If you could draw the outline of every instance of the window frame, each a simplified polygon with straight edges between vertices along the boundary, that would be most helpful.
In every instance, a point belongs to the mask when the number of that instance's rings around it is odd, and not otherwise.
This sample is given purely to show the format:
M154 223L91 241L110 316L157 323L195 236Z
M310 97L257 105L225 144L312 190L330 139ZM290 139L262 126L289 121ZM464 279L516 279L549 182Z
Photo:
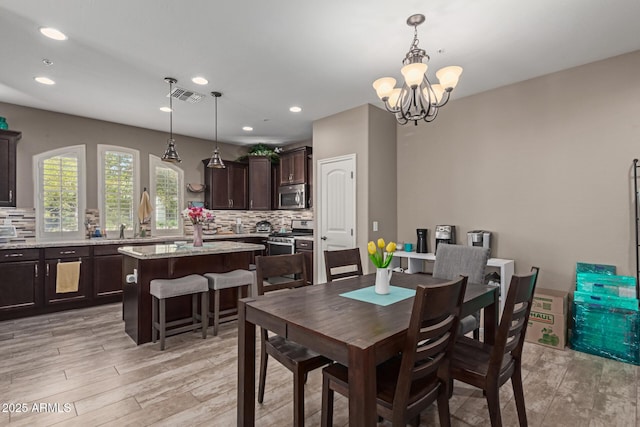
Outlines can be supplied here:
M133 224L126 224L126 230L130 230L130 234L133 235L139 227L137 216L137 210L141 193L140 188L140 155L138 150L120 146L101 144L97 144L97 162L98 166L97 177L98 208L100 213L100 224L102 229L115 236L120 231L117 229L106 229L106 202L103 183L105 174L104 163L106 152L114 152L126 154L133 156L133 207L132 205Z
M34 187L34 204L36 212L36 239L42 241L65 241L86 239L86 145L76 145L59 148L40 153L33 156L32 160ZM43 176L42 174L44 161L51 158L65 155L72 155L78 159L77 206L78 230L69 232L45 232L44 227L44 215Z
M149 189L149 193L152 205L154 210L153 211L151 222L151 232L153 236L181 236L184 234L183 229L184 225L181 213L185 204L184 199L184 190L185 186L184 181L184 170L171 163L164 162L157 156L150 154L149 157L149 180L150 184ZM165 230L156 228L156 222L157 206L155 205L156 191L155 169L160 166L171 169L178 173L178 181L177 185L178 195L178 226L176 230Z

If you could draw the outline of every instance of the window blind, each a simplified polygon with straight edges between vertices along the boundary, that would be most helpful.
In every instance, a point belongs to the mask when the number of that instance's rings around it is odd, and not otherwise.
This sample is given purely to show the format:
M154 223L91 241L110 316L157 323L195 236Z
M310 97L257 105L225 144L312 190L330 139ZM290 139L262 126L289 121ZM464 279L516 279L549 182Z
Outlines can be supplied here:
M43 160L41 169L43 208L43 224L45 233L75 232L80 230L79 207L79 162L78 157L72 154L54 156Z

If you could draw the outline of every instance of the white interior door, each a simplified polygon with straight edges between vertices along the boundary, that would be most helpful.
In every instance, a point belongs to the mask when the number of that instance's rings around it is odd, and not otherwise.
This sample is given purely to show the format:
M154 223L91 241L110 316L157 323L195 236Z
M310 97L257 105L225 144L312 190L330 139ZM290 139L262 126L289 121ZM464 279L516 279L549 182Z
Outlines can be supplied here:
M319 250L315 250L318 283L325 283L326 279L324 259L324 251L353 248L356 244L356 208L355 191L356 161L355 154L320 160L318 162L318 196L319 202L316 208L319 215L317 219L319 224L318 233Z

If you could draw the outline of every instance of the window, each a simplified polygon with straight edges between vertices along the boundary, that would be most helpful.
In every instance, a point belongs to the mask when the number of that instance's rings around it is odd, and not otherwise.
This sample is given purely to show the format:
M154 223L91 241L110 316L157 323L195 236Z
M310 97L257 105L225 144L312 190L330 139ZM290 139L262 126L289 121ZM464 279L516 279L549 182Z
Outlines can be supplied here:
M183 233L181 211L183 210L184 200L183 190L184 186L184 174L183 170L170 163L162 162L159 157L151 155L149 156L151 192L150 195L153 207L152 232L155 235L174 235Z
M36 208L36 237L44 240L48 239L65 240L85 238L84 220L85 216L85 187L86 183L85 164L85 145L79 145L54 150L39 154L33 157L34 180L36 184L36 188L34 204Z
M128 148L99 144L97 148L98 154L98 203L102 228L115 237L121 224L125 225L127 230L136 230L138 222L137 213L140 192L139 177L139 151Z

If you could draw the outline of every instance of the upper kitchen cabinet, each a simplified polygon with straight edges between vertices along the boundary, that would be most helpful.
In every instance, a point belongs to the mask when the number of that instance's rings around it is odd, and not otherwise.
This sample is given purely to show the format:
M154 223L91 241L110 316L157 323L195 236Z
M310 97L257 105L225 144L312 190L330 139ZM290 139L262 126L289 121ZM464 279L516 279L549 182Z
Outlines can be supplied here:
M21 132L6 130L0 130L0 207L16 207L16 146L22 135Z
M230 209L241 210L246 210L248 206L247 198L248 186L248 164L229 161L223 161L226 167L218 169L206 167L210 159L204 159L205 179L206 188L205 195L205 206L209 209L215 209L226 210Z
M280 153L280 162L279 185L303 184L309 182L309 175L308 160L312 153L311 147L307 147L305 146Z
M269 157L263 156L249 156L249 209L254 210L269 210L273 208L274 192L273 172L275 168Z

